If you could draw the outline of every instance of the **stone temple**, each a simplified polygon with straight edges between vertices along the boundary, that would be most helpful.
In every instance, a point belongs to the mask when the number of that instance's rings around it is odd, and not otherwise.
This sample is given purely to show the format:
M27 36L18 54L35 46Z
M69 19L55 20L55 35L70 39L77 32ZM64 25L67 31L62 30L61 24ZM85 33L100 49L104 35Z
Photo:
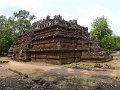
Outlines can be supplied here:
M89 33L88 32L88 28L86 27L81 26L77 24L77 20L71 20L67 21L63 19L61 15L55 15L53 19L50 18L50 16L47 16L46 19L41 20L33 23L31 28L32 29L23 31L17 38L16 40L10 48L8 52L8 56L15 60L22 61L29 61L42 62L56 64L64 64L68 63L77 62L85 60L98 61L104 61L112 59L112 57L110 54L103 52L103 50L99 47L98 43L90 39Z

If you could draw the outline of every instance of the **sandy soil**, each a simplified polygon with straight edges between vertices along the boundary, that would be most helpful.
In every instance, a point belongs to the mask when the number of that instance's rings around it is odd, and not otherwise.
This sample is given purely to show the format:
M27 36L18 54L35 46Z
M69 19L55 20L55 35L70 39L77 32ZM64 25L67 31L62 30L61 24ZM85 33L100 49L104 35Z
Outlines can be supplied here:
M120 80L120 50L119 52L113 53L114 59L114 60L104 63L99 63L102 65L106 64L111 66L112 67L116 68L114 69L109 69L101 71L90 70L82 69L78 69L71 67L68 68L69 65L55 65L42 63L32 62L20 62L14 61L7 57L0 57L0 61L9 61L11 62L7 63L0 64L0 90L36 90L36 89L28 89L28 87L26 85L32 86L31 85L30 83L34 81L31 80L38 78L37 79L41 78L47 80L49 83L49 81L56 82L57 80L57 84L55 84L55 85L63 90L96 90L96 88L104 88L100 90L114 90L113 89L113 85L115 90L119 90L120 86L119 82ZM87 62L79 62L81 63L77 63L81 68L84 63L85 67L91 66L90 67L95 65L97 63ZM114 83L113 82L117 80L119 81ZM24 75L28 75L29 77L25 78L27 77ZM79 87L79 89L74 89L77 87ZM37 85L32 84L33 86L33 87ZM108 84L110 82L113 84ZM84 89L80 89L83 87L84 87ZM54 88L50 89L48 90L54 90L52 89ZM100 84L98 83L103 82ZM37 90L40 90L38 88ZM82 85L84 86L79 86ZM59 89L54 89L57 90ZM72 65L71 63L70 65ZM81 84L79 84L80 82ZM46 90L45 88L44 90ZM76 66L76 63L75 64ZM81 82L82 80L82 83ZM108 88L109 86L109 89Z
M9 60L10 62L6 64L0 64L0 66L3 66L1 67L0 68L0 78L7 77L13 75L14 73L8 70L7 69L9 68L23 73L26 74L30 75L32 77L33 75L33 77L38 74L40 75L44 73L55 73L69 75L77 76L82 75L80 76L85 76L89 77L93 75L107 75L111 77L120 77L120 52L116 52L118 53L113 53L114 57L115 56L113 61L108 62L105 64L108 64L119 69L114 70L103 71L97 72L99 71L84 70L78 69L68 68L63 65L62 66L60 65L54 65L42 63L30 62L25 63L23 62L18 62L14 61L7 57L1 57L0 60ZM90 65L88 64L94 65L94 63L84 63L86 64Z

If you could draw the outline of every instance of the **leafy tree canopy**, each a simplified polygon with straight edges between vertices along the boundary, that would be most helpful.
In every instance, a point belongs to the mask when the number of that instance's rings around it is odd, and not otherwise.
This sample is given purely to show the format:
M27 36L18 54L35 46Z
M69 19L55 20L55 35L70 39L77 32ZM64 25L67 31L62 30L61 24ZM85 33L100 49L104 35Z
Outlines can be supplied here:
M0 17L0 29L1 29L5 28L6 22L7 24L7 20L6 16L2 15Z
M31 21L35 19L35 15L30 15L30 12L25 10L21 10L12 14L14 15L12 16L10 16L7 20L6 16L2 15L0 15L0 53L2 53L7 52L10 47L16 38L18 34L22 32L24 30L29 30L29 29L31 26Z
M13 19L16 23L16 27L15 25L16 28L15 29L19 32L21 33L23 30L30 29L31 25L31 21L35 19L36 18L35 15L30 15L30 12L25 10L21 10L19 11L14 13L13 15Z
M112 35L112 31L109 27L107 19L103 16L99 18L93 20L93 22L91 26L91 31L90 35L91 33L91 38L95 40L96 38L99 42L100 41L104 38L105 35Z
M114 37L108 34L109 35L105 35L100 42L101 45L104 49L109 50L114 50L115 48L115 44Z

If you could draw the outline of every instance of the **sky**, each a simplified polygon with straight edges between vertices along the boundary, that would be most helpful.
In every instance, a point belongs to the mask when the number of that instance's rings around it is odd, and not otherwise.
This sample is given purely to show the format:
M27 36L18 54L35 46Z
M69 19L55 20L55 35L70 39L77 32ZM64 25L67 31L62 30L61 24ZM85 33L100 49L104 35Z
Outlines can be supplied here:
M36 16L37 18L35 21L45 18L46 18L47 15L50 15L51 17L51 18L55 15L61 14L60 15L66 20L73 20L73 19L77 20L78 24L80 24L82 26L88 27L88 28L90 32L91 25L93 21L93 19L95 19L104 15L107 19L109 24L109 26L112 30L114 35L120 36L120 0L0 0L0 15L4 15L8 17L11 16L14 12L18 12L20 10L25 10L30 11L30 14L32 14Z

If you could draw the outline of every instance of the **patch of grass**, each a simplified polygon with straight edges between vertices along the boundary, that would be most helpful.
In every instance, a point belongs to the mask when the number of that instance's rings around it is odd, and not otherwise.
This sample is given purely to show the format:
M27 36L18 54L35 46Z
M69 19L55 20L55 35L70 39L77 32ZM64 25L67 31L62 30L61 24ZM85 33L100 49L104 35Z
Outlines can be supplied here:
M65 80L66 76L67 75L56 73L52 73L48 72L50 73L45 73L41 76L39 76L45 79L45 80L57 83L59 81Z
M81 79L77 78L67 78L63 80L58 82L57 86L61 89L64 90L76 90L81 84Z
M111 77L103 75L102 75L94 75L91 77L96 78L107 79Z
M113 82L113 78L105 75L93 75L92 78L96 80L94 81L100 82L104 82L108 83L109 81L109 83L112 82Z

